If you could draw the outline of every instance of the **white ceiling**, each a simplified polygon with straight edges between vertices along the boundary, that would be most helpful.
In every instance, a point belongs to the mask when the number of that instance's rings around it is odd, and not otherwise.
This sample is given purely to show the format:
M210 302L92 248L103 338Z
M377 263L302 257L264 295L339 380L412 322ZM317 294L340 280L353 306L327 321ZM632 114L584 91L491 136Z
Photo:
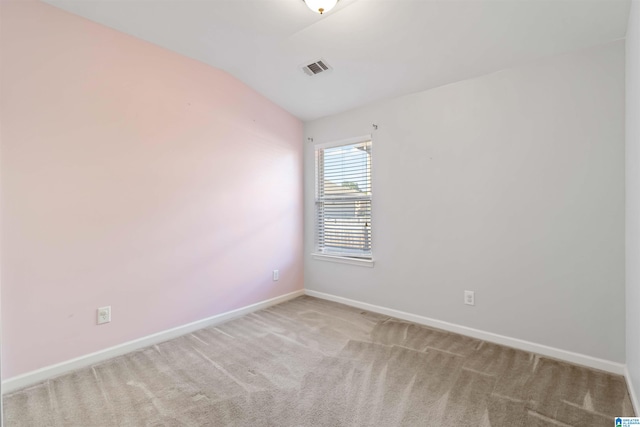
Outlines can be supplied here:
M544 56L583 48L624 38L629 8L628 0L340 0L335 9L323 16L311 12L301 0L45 0L50 4L227 71L302 120L309 120L347 110L374 101L431 88L495 71ZM323 57L335 70L310 78L298 67Z

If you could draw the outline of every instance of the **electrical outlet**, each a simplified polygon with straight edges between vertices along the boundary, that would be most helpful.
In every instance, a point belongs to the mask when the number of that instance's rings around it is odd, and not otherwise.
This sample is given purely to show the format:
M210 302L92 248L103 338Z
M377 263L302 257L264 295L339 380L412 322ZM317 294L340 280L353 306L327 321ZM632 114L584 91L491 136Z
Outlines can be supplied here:
M464 290L464 303L467 305L475 305L475 300L474 291L470 291L466 290L465 292Z
M105 307L101 307L97 309L97 324L102 324L111 322L111 309L110 305Z
M273 281L278 281L279 279L279 270L273 270Z

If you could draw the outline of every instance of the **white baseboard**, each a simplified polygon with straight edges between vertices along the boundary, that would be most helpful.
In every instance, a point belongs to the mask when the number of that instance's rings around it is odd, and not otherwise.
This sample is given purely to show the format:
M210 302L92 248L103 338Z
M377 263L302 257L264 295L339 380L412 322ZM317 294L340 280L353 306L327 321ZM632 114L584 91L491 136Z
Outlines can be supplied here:
M640 413L640 407L638 396L632 386L627 368L623 364L513 338L397 310L307 289L293 292L267 300L154 334L60 363L52 365L5 380L2 384L2 394L6 394L39 382L56 377L70 371L81 368L152 345L210 326L281 303L305 294L311 296L332 301L424 325L535 353L561 360L625 376L636 415Z
M300 290L216 315L197 321L150 335L76 358L23 374L6 380L2 382L2 394L6 394L11 392L45 380L53 378L70 371L93 365L102 361L118 356L183 335L187 334L200 329L225 322L233 318L263 309L295 298L304 294L304 290Z
M373 312L432 327L490 342L550 357L556 359L605 371L624 376L626 366L623 364L551 347L501 335L451 323L405 312L320 292L306 289L305 294L311 296L336 302Z
M625 370L624 374L626 381L630 397L636 416L640 416L640 400L637 398L640 397L636 394L636 390L634 388L634 384L631 380L630 374L627 367L625 365Z

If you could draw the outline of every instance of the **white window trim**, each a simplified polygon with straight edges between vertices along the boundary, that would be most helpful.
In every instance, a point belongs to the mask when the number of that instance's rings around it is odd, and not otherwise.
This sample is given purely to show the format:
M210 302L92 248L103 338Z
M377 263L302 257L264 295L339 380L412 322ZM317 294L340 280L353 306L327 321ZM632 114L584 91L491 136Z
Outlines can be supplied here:
M356 137L340 140L314 144L314 150L321 149L330 148L338 146L346 145L355 144L362 142L373 141L371 133L366 135L363 135Z
M317 260L333 262L354 265L368 267L373 267L375 262L374 259L363 259L346 257L340 256L336 256L318 253L313 252L311 255L313 259Z
M312 258L316 260L332 262L360 266L372 268L374 267L375 261L372 249L371 259L363 259L359 258L333 255L317 252L311 253ZM371 134L367 134L359 136L335 141L314 143L314 151L320 149L330 148L343 145L356 144L362 142L371 141L373 144L373 138ZM373 162L373 154L371 154L371 162ZM372 201L373 199L373 192L372 194Z

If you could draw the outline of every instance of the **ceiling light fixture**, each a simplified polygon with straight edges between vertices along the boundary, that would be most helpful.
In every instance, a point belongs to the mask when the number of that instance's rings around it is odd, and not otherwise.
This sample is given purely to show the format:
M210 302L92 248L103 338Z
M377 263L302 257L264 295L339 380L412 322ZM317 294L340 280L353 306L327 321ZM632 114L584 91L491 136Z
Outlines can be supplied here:
M308 7L313 11L317 13L322 14L329 11L337 4L338 0L303 0Z

